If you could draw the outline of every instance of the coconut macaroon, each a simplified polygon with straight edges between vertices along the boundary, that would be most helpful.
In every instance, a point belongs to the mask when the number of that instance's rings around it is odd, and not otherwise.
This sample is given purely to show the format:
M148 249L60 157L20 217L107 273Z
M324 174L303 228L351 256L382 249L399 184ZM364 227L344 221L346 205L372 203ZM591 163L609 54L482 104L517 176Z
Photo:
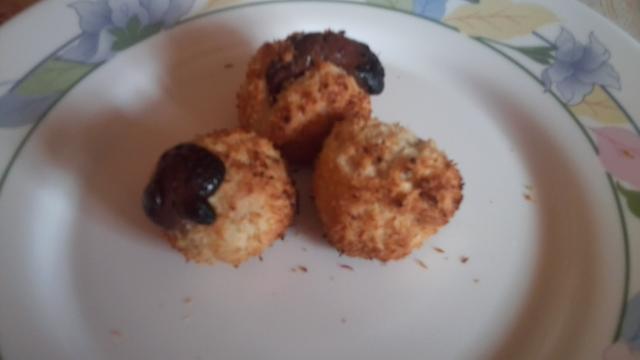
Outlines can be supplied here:
M343 32L326 31L322 33L294 33L284 40L266 43L260 47L249 63L245 80L237 96L240 125L268 138L281 149L286 159L297 163L309 163L316 155L335 122L350 117L369 117L371 112L370 94L380 94L384 87L384 70L377 56L364 44L346 37Z
M346 255L386 261L405 257L448 222L461 204L463 182L460 174L453 162L437 149L433 142L420 139L404 128L396 124L386 124L374 119L351 119L337 124L327 139L316 161L313 187L316 205L330 243Z
M160 159L150 182L145 190L143 204L146 215L155 223L164 229L172 246L184 255L187 260L202 263L213 263L218 260L237 266L249 257L258 255L284 234L293 217L295 205L295 190L285 168L285 164L279 153L268 140L253 133L238 129L234 130L219 130L197 138L192 142L178 145L165 152Z

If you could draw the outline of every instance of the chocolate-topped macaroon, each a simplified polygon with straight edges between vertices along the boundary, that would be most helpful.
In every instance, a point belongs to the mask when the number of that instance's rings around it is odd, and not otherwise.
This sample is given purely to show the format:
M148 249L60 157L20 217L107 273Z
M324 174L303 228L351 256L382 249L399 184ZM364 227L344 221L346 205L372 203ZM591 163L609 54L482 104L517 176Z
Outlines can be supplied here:
M168 150L161 156L154 173L144 192L143 207L146 214L153 222L164 229L172 246L183 254L187 260L202 263L212 263L218 260L237 266L249 257L258 255L284 234L293 217L295 202L295 191L286 170L284 162L279 153L268 140L250 132L237 130L219 130L197 138L192 142L180 144Z
M260 47L249 63L245 81L238 94L238 109L240 122L242 126L268 138L281 149L285 158L296 163L308 163L312 161L320 149L323 141L330 131L334 123L348 117L369 117L371 112L370 94L380 94L384 87L384 69L378 58L367 45L345 36L344 32L325 31L321 33L294 33L284 40L266 43Z

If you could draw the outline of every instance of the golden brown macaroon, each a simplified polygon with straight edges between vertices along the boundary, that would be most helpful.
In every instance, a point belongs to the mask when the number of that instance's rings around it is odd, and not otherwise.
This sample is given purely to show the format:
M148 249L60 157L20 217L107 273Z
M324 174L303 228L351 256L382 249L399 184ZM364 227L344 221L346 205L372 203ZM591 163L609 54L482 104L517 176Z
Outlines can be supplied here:
M448 222L458 208L462 198L462 178L455 166L432 142L420 139L404 128L396 124L386 124L374 119L351 119L337 124L327 139L316 161L313 187L316 205L329 240L338 250L350 256L386 261L405 257Z
M149 218L164 229L172 246L183 254L187 260L202 263L213 263L218 260L237 266L250 257L259 255L285 233L292 220L295 204L295 190L285 168L285 164L279 153L268 140L250 132L237 130L219 130L197 138L191 143L181 144L167 151L161 158L144 195L144 209Z
M370 94L380 93L384 86L384 70L376 55L366 45L345 37L343 33L327 32L321 33L295 33L283 40L263 44L250 61L246 74L246 78L237 95L237 104L240 125L268 138L281 149L285 158L296 163L309 163L316 155L335 122L350 117L369 117L371 112Z

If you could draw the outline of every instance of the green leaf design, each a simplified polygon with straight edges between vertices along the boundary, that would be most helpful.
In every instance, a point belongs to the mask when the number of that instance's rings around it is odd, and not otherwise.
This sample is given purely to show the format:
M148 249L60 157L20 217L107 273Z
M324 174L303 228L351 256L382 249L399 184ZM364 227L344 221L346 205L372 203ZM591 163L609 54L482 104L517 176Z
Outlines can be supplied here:
M115 28L110 30L110 33L116 38L111 48L115 51L119 51L127 48L135 44L160 31L162 27L162 23L153 24L142 27L139 18L136 16L131 17L124 28Z
M126 26L126 31L129 33L136 33L139 31L141 24L140 20L139 20L138 16L134 16L129 19L129 20Z
M636 217L640 218L640 191L635 191L624 188L619 182L617 186L620 192L625 198L628 206L630 210Z
M51 59L42 64L21 83L16 90L18 95L31 96L43 96L68 90L78 81L93 69L94 65L85 64L58 59Z
M518 52L543 65L550 65L554 58L554 54L553 54L556 49L554 46L519 46L513 45L496 40L484 37L476 37L476 39L483 41L488 42L505 47Z
M543 65L550 65L554 57L552 53L556 50L554 47L546 46L525 46L521 47L515 46L508 46L511 48L519 52L533 60Z

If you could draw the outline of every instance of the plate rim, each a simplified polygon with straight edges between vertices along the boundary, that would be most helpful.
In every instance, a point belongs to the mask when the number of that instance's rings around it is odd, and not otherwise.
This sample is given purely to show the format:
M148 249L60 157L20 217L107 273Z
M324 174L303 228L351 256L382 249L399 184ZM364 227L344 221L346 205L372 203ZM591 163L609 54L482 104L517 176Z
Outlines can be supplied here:
M419 15L414 12L373 3L347 0L287 0L245 1L241 0L237 3L228 4L195 13L180 20L165 29L167 30L199 19L249 7L269 6L276 4L306 4L310 3L373 8L403 14L438 25L465 36L459 29L442 21ZM615 333L612 338L612 343L617 342L620 338L629 300L630 284L630 278L633 271L630 257L631 247L628 224L623 207L621 196L616 188L614 179L607 170L603 169L613 194L622 231L625 263L623 267L624 281L622 300L619 312ZM85 78L109 60L99 63L81 76L62 92L34 122L27 126L31 126L18 143L2 172L0 176L0 201L7 180L24 147L43 121L56 106L73 88ZM42 59L15 82L7 92L12 91L37 70L41 66L52 59L68 46L78 40L80 34L68 40ZM543 85L540 79L530 70L518 62L515 58L488 42L468 36L471 40L482 44L505 60L518 67L526 73L535 81ZM627 43L632 42L634 50L640 49L640 43L613 22L582 3L583 8L597 15L609 25L616 37ZM552 91L548 91L571 118L589 142L597 155L598 149L585 126L562 100ZM631 126L640 134L640 127L636 119L626 110L625 106L612 95L608 94L628 119ZM33 10L43 4L39 3L30 7L7 23L17 24L21 19L33 15ZM540 35L535 35L549 45L553 45L552 41ZM0 340L0 359L2 359L1 344ZM5 28L6 24L0 28L0 32Z

